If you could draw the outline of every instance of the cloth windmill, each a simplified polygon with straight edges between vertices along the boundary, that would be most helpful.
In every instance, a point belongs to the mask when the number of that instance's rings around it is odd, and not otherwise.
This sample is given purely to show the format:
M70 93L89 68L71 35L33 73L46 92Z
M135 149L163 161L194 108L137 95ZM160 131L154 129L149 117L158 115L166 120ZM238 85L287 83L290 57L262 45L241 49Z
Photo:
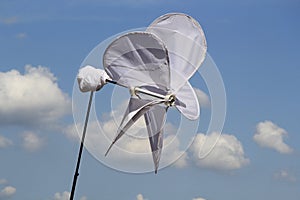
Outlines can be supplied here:
M173 13L159 17L143 32L134 32L128 33L114 40L107 48L103 56L103 64L105 71L88 66L80 70L78 76L78 80L81 91L94 91L99 89L108 82L129 88L131 95L127 109L121 122L115 138L105 154L106 156L112 147L140 117L144 117L153 158L155 173L157 173L163 145L163 137L164 127L166 120L166 114L169 107L175 107L186 117L191 120L196 120L199 116L200 110L198 101L195 93L192 87L188 81L190 78L200 66L204 59L206 52L206 42L204 34L200 26L194 19L187 15L179 13Z

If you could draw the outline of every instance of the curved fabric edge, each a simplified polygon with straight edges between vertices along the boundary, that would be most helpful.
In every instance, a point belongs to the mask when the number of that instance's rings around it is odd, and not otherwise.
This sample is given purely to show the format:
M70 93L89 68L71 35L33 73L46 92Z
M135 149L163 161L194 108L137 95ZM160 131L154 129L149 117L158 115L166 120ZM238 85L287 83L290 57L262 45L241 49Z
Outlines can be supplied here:
M119 84L129 88L132 87L145 85L152 85L160 87L165 90L170 88L170 78L169 57L167 49L165 45L160 38L149 32L137 31L135 32L131 32L118 37L112 42L109 45L106 49L103 55L103 65L105 70L112 80L116 81Z
M148 111L152 108L150 107L160 104L164 103L164 101L162 100L155 100L151 101L147 100L139 99L132 97L131 97L126 111L124 115L120 125L119 126L117 134L115 138L112 142L105 154L105 156L107 155L112 147L126 132L136 121Z
M179 105L175 105L176 108L187 118L191 120L195 120L199 118L200 114L200 108L199 104L198 99L195 92L193 88L189 82L186 82L184 86L176 93L176 97L180 103Z
M171 80L171 87L174 91L183 86L185 82L194 74L204 61L206 56L207 48L206 40L204 32L200 25L195 19L188 15L183 13L169 13L159 17L152 22L148 27L146 31L154 34L162 40L165 44L168 49L169 53L170 60ZM172 71L180 72L180 74L185 78L181 80L177 80Z
M166 120L167 107L165 107L158 105L154 105L151 109L144 114L144 118L146 123L149 139L150 146L151 148L153 161L154 163L155 173L157 173L161 156L161 154L163 147L163 141L164 127Z

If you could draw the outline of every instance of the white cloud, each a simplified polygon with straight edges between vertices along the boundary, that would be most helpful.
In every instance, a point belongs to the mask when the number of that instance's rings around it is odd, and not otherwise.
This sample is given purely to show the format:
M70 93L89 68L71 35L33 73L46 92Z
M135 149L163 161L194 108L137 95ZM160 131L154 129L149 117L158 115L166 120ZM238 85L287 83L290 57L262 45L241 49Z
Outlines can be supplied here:
M265 121L257 124L256 128L256 132L253 138L255 142L261 146L261 147L265 147L273 149L279 152L280 153L285 154L292 153L293 149L286 144L283 140L288 134L285 130L279 127L275 124L270 121Z
M44 144L44 139L40 137L36 134L32 132L26 132L22 134L23 142L23 147L27 150L31 152L33 152L39 150Z
M172 165L177 168L183 168L187 166L188 164L188 157L187 153L181 150L180 149L180 141L177 136L173 135L168 135L164 140L164 146L167 146L167 148L164 148L162 154L162 161L166 163L173 163ZM180 154L181 156L182 157L178 158ZM176 160L175 162L173 161Z
M136 200L144 200L144 198L142 194L139 194L136 196Z
M108 155L105 158L104 155L110 145L116 134L126 108L127 108L128 100L124 102L119 104L117 108L111 111L111 113L105 114L105 119L99 122L91 120L88 125L85 143L88 148L89 152L93 154L100 161L114 168L126 171L134 171L139 172L144 170L148 171L154 169L152 156L147 131L143 116L117 141L112 148ZM181 168L187 166L187 155L184 151L180 149L180 141L176 136L168 133L176 133L176 130L172 124L168 123L165 126L165 131L162 154L160 164L160 166L166 166L171 164L175 167ZM77 129L81 136L83 128L82 124L77 124L77 128L73 125L68 126L64 131L65 135L72 140L82 138L78 136Z
M73 124L66 126L63 130L63 132L68 139L75 141L79 140L79 134L77 132L76 126ZM88 124L89 130L88 128L89 133L91 128L90 127L93 122L89 122Z
M194 88L194 90L195 92L201 107L209 107L210 105L210 100L209 96L206 93L201 90L197 88Z
M139 194L136 196L136 200L148 200L144 198L142 194ZM206 200L206 199L199 197L195 198L191 199L193 200Z
M9 182L5 179L0 179L0 185L7 184Z
M112 148L108 155L104 158L104 154L108 148L116 134L118 122L114 122L113 118L101 124L104 131L99 130L99 125L97 121L90 121L88 125L88 131L86 135L85 143L89 151L93 155L99 160L111 166L112 168L116 168L120 170L131 171L136 168L137 171L153 169L153 164L151 150L146 130L141 128L139 124L131 128L127 133L133 135L123 135ZM187 166L187 154L179 149L180 142L176 136L172 135L167 135L164 139L164 147L161 159L160 166L171 164L175 167L181 168ZM68 138L80 140L75 126L70 124L64 131ZM80 135L82 132L83 126L79 124L78 130ZM166 128L170 129L171 125L167 124ZM136 123L142 123L141 121Z
M13 142L7 138L1 135L0 136L0 148L5 148L13 144Z
M14 195L16 192L16 188L15 188L11 186L6 186L5 188L0 191L0 199L2 200L7 199Z
M297 180L295 176L286 170L280 170L280 171L275 173L274 176L275 179L280 180L291 182L296 182Z
M65 191L61 193L58 192L54 194L54 196L53 200L69 200L70 196L70 192Z
M192 145L191 144L190 151L193 155L192 157L194 161L199 167L217 170L231 170L238 169L246 165L250 162L248 158L245 157L243 147L239 140L235 136L226 134L219 135L218 133L213 133L209 135L197 134ZM199 152L208 152L212 148L215 143L215 145L211 152L205 157L199 160Z
M23 74L16 70L12 70L7 72L0 72L0 124L5 125L13 124L14 125L29 125L50 126L60 118L71 112L71 103L69 97L64 93L61 90L58 86L56 77L50 72L48 68L40 66L34 67L27 65L25 67L25 73Z
M206 200L204 198L198 197L197 198L193 198L193 200Z
M88 197L84 196L79 199L81 200L87 200L87 198Z
M61 193L59 192L55 193L53 199L54 200L69 200L70 196L70 192L66 191L65 191ZM79 199L82 200L87 200L87 197L85 196L83 196Z

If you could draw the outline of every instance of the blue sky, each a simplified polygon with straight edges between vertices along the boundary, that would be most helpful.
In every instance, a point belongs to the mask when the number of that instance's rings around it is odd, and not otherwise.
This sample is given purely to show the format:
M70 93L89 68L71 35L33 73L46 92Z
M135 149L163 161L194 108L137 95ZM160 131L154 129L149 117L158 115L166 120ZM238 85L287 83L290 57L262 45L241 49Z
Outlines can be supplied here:
M90 51L102 41L113 35L126 30L146 26L159 16L171 12L181 12L189 14L199 22L204 30L208 46L208 51L220 70L225 86L227 98L227 113L222 140L226 145L217 147L215 156L211 156L209 162L196 160L195 153L205 135L197 134L195 142L187 152L182 162L161 170L156 176L152 173L140 174L131 174L114 170L102 164L86 151L84 152L76 195L76 199L97 199L152 200L161 199L186 200L279 199L295 200L300 198L299 188L300 184L299 119L300 107L299 80L300 68L298 60L299 55L300 35L299 17L300 2L296 0L263 0L259 1L215 0L208 1L198 0L181 1L177 0L118 0L38 1L29 1L1 0L0 5L0 142L0 199L63 200L70 189L78 150L78 145L70 132L73 122L71 107L73 85L79 67ZM226 158L230 155L233 160L231 164L224 163L216 153ZM193 79L193 83L207 93L207 88ZM209 108L203 108L204 115L209 112ZM104 88L104 93L108 93L110 88ZM98 94L97 98L101 99L103 94ZM107 120L104 114L102 120Z

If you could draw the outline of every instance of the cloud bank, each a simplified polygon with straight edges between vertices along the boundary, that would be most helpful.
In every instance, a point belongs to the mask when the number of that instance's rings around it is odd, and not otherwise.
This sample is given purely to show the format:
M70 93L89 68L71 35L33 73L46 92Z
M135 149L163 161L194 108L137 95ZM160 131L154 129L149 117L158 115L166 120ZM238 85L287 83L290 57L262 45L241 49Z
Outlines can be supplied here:
M61 90L58 86L56 77L52 74L48 68L40 66L34 67L30 65L25 65L25 73L23 74L16 70L11 70L7 72L0 72L0 125L19 125L28 126L45 124L48 125L53 123L71 111L71 103L68 95Z
M89 151L93 155L99 160L114 168L127 171L134 171L133 169L137 168L137 172L147 168L148 170L153 168L152 155L148 138L135 138L129 135L123 135L121 139L117 141L117 142L105 158L104 155L116 134L117 128L117 123L112 119L103 123L102 126L104 132L99 129L99 123L96 121L89 122L85 143ZM169 135L164 138L164 146L168 148L163 149L160 165L164 165L173 164L174 167L181 168L187 166L187 154L180 149L180 140L174 135ZM82 124L76 130L76 125L69 125L64 131L67 137L73 140L79 140L78 132L80 135L83 129ZM134 134L139 135L140 128L138 124L130 129L131 133ZM165 129L172 129L171 125L167 125ZM146 133L145 130L140 132ZM173 160L177 160L175 164ZM180 157L180 159L176 159Z

